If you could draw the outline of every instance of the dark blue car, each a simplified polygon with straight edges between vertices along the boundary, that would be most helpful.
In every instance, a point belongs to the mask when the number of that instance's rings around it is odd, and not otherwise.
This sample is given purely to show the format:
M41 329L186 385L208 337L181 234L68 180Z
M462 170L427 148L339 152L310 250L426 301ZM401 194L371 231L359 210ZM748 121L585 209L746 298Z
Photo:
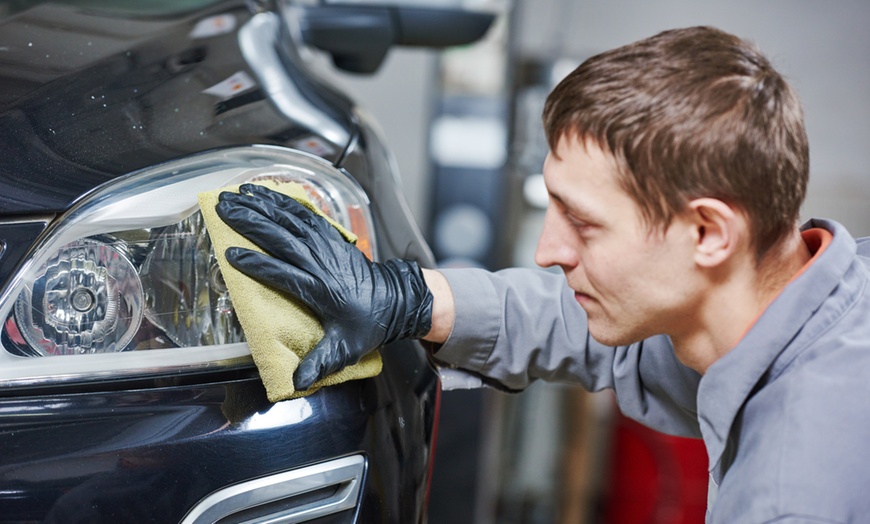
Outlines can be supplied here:
M375 71L392 45L446 46L474 41L486 31L492 16L453 10L265 1L0 1L0 456L0 522L173 523L424 522L439 395L439 381L419 344L404 342L382 348L384 369L378 376L324 388L309 397L269 403L219 271L197 204L197 193L240 182L274 179L300 182L319 207L360 237L360 247L377 259L400 256L431 266L432 257L401 196L391 153L350 98L310 74L301 50L313 47L330 54L337 67L362 74Z

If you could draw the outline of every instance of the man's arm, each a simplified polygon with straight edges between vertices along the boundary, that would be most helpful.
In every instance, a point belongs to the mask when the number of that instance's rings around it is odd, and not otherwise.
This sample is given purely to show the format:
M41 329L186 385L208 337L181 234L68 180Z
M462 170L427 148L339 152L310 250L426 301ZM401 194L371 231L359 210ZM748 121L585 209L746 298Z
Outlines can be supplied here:
M589 390L615 389L621 411L626 415L663 432L695 437L700 436L696 415L696 393L700 375L678 362L668 337L659 336L628 346L615 347L605 346L592 339L586 327L586 315L575 299L563 276L539 270L518 268L492 272L476 269L444 269L435 277L426 274L427 280L448 288L434 291L436 308L440 297L447 297L443 304L448 310L438 322L442 322L432 340L444 343L434 352L435 359L447 365L496 382L508 390L519 391L538 379L554 382L578 383ZM444 336L448 324L452 326L445 341Z
M453 294L449 284L443 274L434 270L423 269L422 272L426 283L433 296L431 330L422 338L427 341L439 344L443 344L449 336L453 328L455 316L455 310Z

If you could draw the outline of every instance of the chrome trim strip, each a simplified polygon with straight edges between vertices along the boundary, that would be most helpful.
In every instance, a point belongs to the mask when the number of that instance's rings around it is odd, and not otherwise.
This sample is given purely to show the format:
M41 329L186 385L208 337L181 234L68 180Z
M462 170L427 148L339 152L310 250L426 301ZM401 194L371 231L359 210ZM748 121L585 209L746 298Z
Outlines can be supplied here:
M11 355L0 346L0 389L24 389L45 386L84 383L94 383L118 379L175 376L218 369L225 370L250 368L255 366L246 342L217 346L162 349L86 355L72 355L41 357L27 357Z
M42 224L46 225L52 222L56 216L55 214L40 214L42 215L25 216L27 217L19 216L4 218L0 218L0 225L9 225L32 224Z
M208 496L195 505L180 524L211 524L232 514L320 489L333 487L337 490L319 501L311 502L246 521L244 524L292 524L305 522L354 508L358 502L366 466L364 455L353 455L346 457L245 482L222 489Z
M277 54L275 39L278 35L280 20L278 15L272 12L262 12L253 17L238 31L238 38L241 51L246 61L259 80L263 91L281 112L285 116L292 121L311 130L315 130L339 149L343 150L350 139L349 131L312 104L303 96L288 76L288 73Z

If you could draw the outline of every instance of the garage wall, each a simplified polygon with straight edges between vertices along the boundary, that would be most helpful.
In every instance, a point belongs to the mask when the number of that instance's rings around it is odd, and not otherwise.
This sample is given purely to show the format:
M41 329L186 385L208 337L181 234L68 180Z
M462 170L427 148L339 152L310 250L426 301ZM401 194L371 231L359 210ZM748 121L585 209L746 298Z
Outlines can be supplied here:
M405 48L391 50L381 68L373 75L355 75L339 72L327 65L318 68L321 75L330 79L345 90L350 96L379 122L388 144L396 158L409 205L420 225L425 229L429 208L429 191L428 130L433 107L432 99L437 86L438 54L432 50Z

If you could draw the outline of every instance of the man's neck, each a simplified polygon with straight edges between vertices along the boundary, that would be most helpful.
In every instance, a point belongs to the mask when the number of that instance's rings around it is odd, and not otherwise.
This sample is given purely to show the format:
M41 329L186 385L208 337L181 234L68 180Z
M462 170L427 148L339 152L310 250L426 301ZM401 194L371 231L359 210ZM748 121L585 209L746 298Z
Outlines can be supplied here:
M671 335L676 354L682 363L702 374L716 361L732 350L755 323L767 307L810 260L811 254L797 230L794 235L782 243L775 251L768 254L760 264L756 264L753 257L749 254L729 268L727 274L711 280L709 291L704 294L700 304L693 312L694 322L682 324L694 327Z

